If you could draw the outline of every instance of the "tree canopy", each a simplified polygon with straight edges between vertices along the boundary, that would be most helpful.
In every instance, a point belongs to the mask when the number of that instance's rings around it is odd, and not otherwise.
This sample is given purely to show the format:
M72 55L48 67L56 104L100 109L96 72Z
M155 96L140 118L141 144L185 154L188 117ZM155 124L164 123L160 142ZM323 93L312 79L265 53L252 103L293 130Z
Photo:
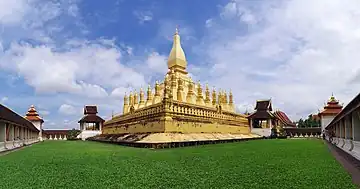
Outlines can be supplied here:
M318 119L314 119L314 117L311 113L305 120L301 118L301 119L296 122L297 126L297 127L302 128L316 127L320 127L321 125L321 121Z

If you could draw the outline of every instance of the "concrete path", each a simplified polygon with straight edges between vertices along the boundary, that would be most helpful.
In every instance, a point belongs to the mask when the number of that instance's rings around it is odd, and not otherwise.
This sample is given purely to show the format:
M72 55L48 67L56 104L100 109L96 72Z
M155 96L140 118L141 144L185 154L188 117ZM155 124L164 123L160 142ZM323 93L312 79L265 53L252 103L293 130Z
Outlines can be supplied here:
M332 144L327 141L324 141L327 145L330 151L336 159L352 177L352 179L353 183L354 183L360 187L360 161L355 158L349 154L340 149L336 146Z

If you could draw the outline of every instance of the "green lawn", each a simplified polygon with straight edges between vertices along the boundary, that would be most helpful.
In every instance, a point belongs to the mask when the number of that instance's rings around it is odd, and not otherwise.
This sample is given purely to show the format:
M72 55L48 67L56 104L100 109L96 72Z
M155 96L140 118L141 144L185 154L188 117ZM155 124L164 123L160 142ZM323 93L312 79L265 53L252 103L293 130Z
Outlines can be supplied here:
M162 188L166 189L175 188L288 188L317 188L321 189L330 188L356 188L352 183L350 177L336 160L332 157L327 148L320 140L261 140L253 141L159 150L132 148L93 142L71 141L47 141L0 157L0 188L12 189L17 188L96 188L103 189L114 188L118 189L127 188Z

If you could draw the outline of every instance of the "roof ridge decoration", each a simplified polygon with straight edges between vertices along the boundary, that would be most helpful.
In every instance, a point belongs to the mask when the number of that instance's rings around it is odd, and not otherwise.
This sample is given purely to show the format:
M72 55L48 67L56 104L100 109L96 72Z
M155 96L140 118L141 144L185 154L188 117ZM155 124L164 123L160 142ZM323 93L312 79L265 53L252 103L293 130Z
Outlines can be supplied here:
M28 110L28 111L25 116L26 119L30 121L37 121L44 122L42 118L39 115L34 105L31 105L29 109Z

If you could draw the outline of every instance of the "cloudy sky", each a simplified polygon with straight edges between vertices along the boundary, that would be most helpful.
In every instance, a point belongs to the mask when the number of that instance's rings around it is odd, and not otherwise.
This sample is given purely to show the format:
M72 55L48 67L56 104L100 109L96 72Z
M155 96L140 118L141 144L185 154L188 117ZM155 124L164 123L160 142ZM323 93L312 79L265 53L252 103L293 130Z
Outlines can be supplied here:
M346 105L359 91L360 75L360 1L356 0L230 0L185 0L180 1L170 0L105 0L0 0L0 103L4 104L20 114L25 114L30 105L34 104L45 121L44 128L70 128L77 127L77 121L81 118L83 105L97 104L102 117L108 118L113 112L118 113L122 110L123 93L131 88L139 88L162 78L167 69L166 60L172 45L171 38L178 24L182 42L188 60L189 70L195 79L226 90L232 89L237 109L242 112L252 109L257 99L272 98L274 108L282 109L294 120L312 113L316 113L333 92L338 99Z

